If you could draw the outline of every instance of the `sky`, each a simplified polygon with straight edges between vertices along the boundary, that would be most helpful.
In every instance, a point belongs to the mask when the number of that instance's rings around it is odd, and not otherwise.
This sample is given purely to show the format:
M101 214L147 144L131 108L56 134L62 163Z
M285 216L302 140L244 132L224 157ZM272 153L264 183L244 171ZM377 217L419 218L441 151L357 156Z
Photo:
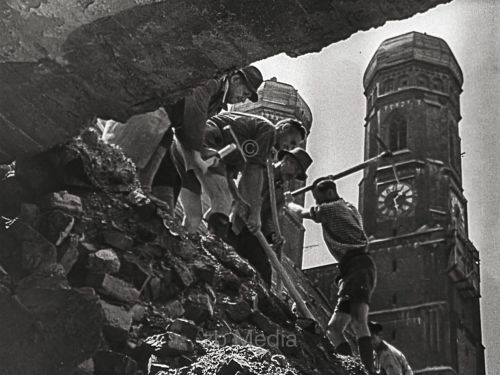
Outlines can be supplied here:
M466 152L462 160L463 186L468 205L469 237L480 252L483 284L487 281L490 288L483 288L482 306L500 308L500 291L492 286L500 284L500 257L496 255L500 248L500 168L497 161L500 157L500 44L500 0L455 0L406 20L388 22L381 27L364 32L358 32L347 39L327 47L320 52L293 58L281 54L253 64L262 70L265 80L275 76L279 81L292 84L309 105L313 114L313 124L311 134L308 139L308 150L315 161L308 172L311 181L320 176L336 173L363 161L365 101L362 83L363 73L376 50L385 39L412 31L417 31L445 39L458 61L464 74L464 83L461 98L462 119L459 124L462 152ZM310 223L306 227L306 234L303 267L307 268L335 262L323 243L320 226ZM493 325L497 325L497 318L483 315L483 330L490 375L500 373L500 349L494 348ZM361 171L337 182L340 195L348 201L358 205L358 184L361 178ZM313 204L309 193L306 204Z

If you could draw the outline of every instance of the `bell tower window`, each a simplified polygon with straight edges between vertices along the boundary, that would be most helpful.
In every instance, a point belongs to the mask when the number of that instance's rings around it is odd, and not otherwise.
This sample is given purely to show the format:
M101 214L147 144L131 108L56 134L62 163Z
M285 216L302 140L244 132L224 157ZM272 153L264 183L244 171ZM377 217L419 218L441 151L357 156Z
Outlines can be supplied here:
M401 114L397 114L391 117L389 124L389 147L391 151L395 151L407 148L407 121L405 117Z

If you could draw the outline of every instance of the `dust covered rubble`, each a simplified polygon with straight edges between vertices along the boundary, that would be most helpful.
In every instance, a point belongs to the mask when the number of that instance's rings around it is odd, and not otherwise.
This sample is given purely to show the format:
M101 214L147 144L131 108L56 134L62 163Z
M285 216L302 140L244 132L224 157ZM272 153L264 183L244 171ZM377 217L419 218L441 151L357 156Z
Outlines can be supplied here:
M267 290L255 270L229 247L210 235L187 236L174 219L168 216L161 206L157 206L141 191L133 163L117 148L101 142L96 132L90 130L66 145L59 146L31 159L16 161L15 166L2 168L4 175L0 184L0 208L4 222L0 227L0 299L0 335L0 359L3 374L131 375L136 374L215 374L222 375L245 374L364 374L359 361L333 355L333 348L321 334L299 328L289 306Z

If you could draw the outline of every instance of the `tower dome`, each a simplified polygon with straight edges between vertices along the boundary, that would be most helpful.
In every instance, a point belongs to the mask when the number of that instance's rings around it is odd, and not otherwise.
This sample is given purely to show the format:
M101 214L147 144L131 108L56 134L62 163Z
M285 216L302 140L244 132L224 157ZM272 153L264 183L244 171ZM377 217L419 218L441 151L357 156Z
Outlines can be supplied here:
M285 118L294 118L302 122L309 132L312 125L312 114L310 108L295 88L291 85L282 82L278 82L276 78L272 78L263 82L258 91L259 100L255 103L248 101L244 103L234 105L232 109L235 111L245 112L260 115L267 118L275 123Z
M382 70L411 61L418 61L449 69L457 81L460 87L463 82L463 75L456 59L447 43L443 39L429 35L417 32L410 32L386 40L380 45L372 58L364 75L363 82L365 90L368 88L375 75Z

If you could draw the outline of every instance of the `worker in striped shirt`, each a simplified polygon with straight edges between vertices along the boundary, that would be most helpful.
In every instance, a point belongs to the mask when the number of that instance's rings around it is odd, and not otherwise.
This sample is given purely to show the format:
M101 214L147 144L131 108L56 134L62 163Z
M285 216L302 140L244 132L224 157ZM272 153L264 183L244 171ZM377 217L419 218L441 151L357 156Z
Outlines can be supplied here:
M339 263L340 274L338 278L339 284L338 301L327 329L327 336L334 345L338 354L347 355L352 355L352 351L344 334L345 329L349 323L357 337L358 347L362 362L370 375L375 374L370 333L368 326L368 317L370 301L376 282L376 268L373 260L367 251L368 241L362 225L361 216L354 206L340 198L337 192L335 181L327 178L323 178L315 181L313 185L313 195L316 201L316 206L308 209L294 203L290 193L286 194L287 208L294 213L304 218L313 220L322 225L324 240L330 252Z

